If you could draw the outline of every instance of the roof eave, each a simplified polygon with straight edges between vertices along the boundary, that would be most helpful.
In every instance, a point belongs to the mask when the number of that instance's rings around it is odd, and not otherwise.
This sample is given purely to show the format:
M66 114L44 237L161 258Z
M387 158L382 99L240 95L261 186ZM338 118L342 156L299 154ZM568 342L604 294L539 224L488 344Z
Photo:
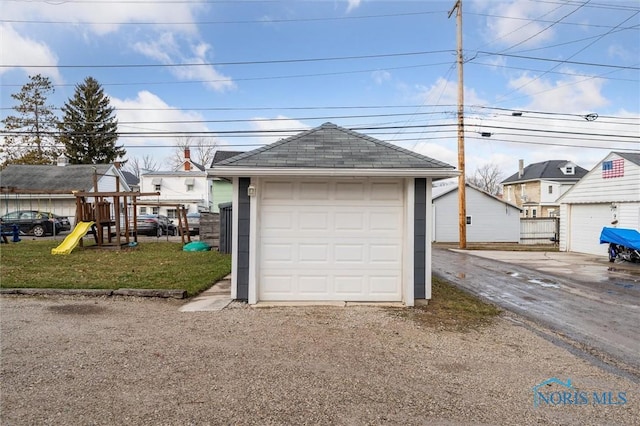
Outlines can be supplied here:
M208 177L235 177L266 176L273 177L280 176L284 177L289 176L311 176L316 177L320 176L335 177L421 177L439 179L444 179L459 176L460 172L454 169L433 169L401 168L391 169L387 168L383 169L371 168L367 169L359 168L272 168L250 167L231 167L219 166L208 170Z

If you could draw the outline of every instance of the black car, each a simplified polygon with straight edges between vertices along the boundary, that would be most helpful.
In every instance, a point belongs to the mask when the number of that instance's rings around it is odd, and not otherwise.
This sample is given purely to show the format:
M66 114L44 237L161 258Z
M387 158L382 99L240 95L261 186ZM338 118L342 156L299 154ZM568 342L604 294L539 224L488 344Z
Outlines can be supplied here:
M165 234L172 235L176 235L176 228L173 222L165 216L154 214L148 214L144 215L138 215L136 220L137 224L137 232L140 234L160 237Z
M46 235L56 235L62 231L62 224L51 213L38 211L26 210L21 210L8 213L1 217L3 231L10 230L13 225L18 225L20 232L24 234L32 234L37 237L42 237Z

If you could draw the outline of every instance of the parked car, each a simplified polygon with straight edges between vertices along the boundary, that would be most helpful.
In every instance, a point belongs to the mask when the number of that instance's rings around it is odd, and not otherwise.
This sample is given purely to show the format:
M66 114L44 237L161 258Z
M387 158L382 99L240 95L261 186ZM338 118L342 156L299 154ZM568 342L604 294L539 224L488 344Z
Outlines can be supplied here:
M192 235L199 235L200 224L200 220L201 214L198 212L194 213L188 213L187 216L187 221L189 229L189 233Z
M61 216L51 213L46 213L48 214L56 219L60 222L61 227L61 231L70 231L71 229L71 224L69 218L66 216Z
M138 234L157 236L159 237L165 234L172 235L176 235L176 228L173 222L167 216L152 214L147 214L145 215L138 215L136 220L137 224L137 230Z
M0 218L3 230L6 228L8 229L14 224L18 225L21 233L26 234L32 234L37 237L42 237L46 235L53 235L62 232L62 224L51 213L31 210L21 210L8 213Z

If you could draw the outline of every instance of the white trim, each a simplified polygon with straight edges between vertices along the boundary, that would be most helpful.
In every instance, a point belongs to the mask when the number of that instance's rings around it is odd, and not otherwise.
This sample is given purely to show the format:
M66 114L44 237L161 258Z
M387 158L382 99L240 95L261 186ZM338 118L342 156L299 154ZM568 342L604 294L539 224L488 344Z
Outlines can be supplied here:
M403 267L403 301L406 306L414 306L414 245L414 220L415 198L415 180L412 178L405 178L405 199L404 203L405 209L404 244Z
M258 208L259 198L256 194L249 196L250 204L250 217L249 260L248 297L248 304L256 304L258 301L258 291L257 287L258 283L258 266L257 259L260 255L257 249L258 232L258 228L257 224L258 220ZM252 177L249 185L255 187L259 193L259 178Z
M364 177L397 177L401 178L410 177L424 177L444 179L444 178L457 177L461 172L451 169L359 169L355 168L351 169L323 168L270 168L248 167L219 166L208 170L208 177L230 177L253 176L312 176L316 177L320 176L337 177L349 176Z
M236 207L232 209L232 263L231 286L231 299L237 299L238 273L238 246L237 242L238 230L238 219L239 215L237 206L239 201L238 196L239 178L232 178L232 205Z

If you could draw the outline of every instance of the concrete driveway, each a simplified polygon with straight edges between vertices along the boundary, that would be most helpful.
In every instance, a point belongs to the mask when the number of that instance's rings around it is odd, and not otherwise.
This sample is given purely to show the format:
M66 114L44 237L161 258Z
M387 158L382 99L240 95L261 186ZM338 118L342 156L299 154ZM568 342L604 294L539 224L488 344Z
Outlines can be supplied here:
M436 248L433 252L433 273L508 310L519 314L555 332L572 343L574 347L624 371L636 377L640 376L640 265L609 263L607 258L573 253L543 252L520 252L447 250Z

